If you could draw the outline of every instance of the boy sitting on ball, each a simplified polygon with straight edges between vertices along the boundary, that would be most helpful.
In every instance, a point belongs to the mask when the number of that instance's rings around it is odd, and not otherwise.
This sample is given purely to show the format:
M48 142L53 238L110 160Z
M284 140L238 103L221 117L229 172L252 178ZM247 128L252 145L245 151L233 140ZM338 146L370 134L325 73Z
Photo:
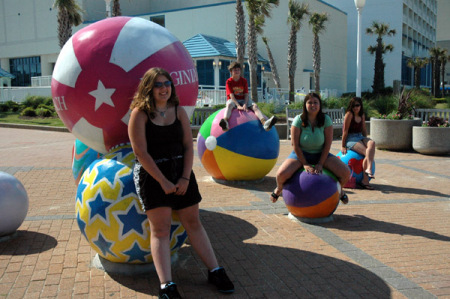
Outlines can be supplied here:
M242 69L240 63L236 62L230 63L229 69L231 76L226 82L226 89L227 99L225 117L221 120L219 124L224 131L228 130L229 126L228 121L231 115L233 107L239 110L247 112L249 107L253 110L256 115L261 121L265 130L269 131L278 120L276 116L273 116L269 119L261 112L256 104L249 100L248 95L248 84L246 79L240 75Z

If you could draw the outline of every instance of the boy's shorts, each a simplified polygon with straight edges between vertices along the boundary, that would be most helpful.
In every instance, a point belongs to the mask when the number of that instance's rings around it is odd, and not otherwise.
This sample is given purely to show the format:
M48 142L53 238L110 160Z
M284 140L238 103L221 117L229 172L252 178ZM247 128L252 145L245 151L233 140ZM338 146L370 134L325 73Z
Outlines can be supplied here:
M250 99L249 99L247 103L247 107L250 108L252 107L253 103ZM243 106L245 102L245 100L237 100L240 105ZM233 108L236 108L237 107L235 103L230 99L227 101L231 101L231 103L233 106Z

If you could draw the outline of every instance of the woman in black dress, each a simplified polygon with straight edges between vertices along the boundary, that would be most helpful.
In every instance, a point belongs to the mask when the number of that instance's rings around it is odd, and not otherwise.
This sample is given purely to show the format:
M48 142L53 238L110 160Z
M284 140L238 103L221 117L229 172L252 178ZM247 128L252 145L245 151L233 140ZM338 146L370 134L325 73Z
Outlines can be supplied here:
M193 160L193 143L189 117L183 108L178 106L179 102L170 74L162 68L152 68L144 74L130 108L132 109L128 129L131 144L136 157L136 164L134 170L134 177L137 193L150 223L151 241L151 250L154 263L161 285L159 298L181 298L175 285L172 281L170 251L170 230L173 210L177 213L181 222L187 233L191 244L198 254L208 269L208 281L213 284L222 292L229 293L234 291L234 286L227 276L223 268L219 267L207 234L200 221L199 214L199 204L201 198L195 176L192 170Z

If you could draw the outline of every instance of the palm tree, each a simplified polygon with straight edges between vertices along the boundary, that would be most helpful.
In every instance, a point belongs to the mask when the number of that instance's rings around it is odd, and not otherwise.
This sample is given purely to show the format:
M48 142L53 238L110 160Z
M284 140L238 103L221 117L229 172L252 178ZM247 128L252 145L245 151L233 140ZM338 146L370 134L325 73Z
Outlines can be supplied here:
M277 6L280 0L245 0L249 19L248 24L248 60L250 72L251 98L253 102L258 102L257 83L257 37L258 29L261 33L265 17L270 17L270 12L273 6Z
M313 64L315 83L315 89L316 93L320 93L320 76L321 56L319 34L325 31L325 24L328 20L328 13L313 13L310 18L309 23L312 28L313 35L314 35L312 48L313 52Z
M59 45L61 49L72 35L72 26L79 26L82 22L82 10L75 0L55 0L53 7L58 9L58 14L57 18L58 24L58 35Z
M375 55L374 78L372 87L374 93L380 93L385 86L384 77L384 72L385 64L383 61L383 54L393 51L394 47L392 44L385 45L383 41L383 36L392 36L396 34L395 29L389 30L389 25L384 23L379 23L375 21L372 23L372 27L366 28L366 33L370 35L377 35L377 44L373 46L368 47L367 51Z
M242 2L242 0L237 0L236 3L236 39L235 37L236 46L237 62L239 62L242 66L245 58L245 17Z
M436 71L435 73L436 63L435 65L436 58L438 54L438 49L437 47L433 47L432 49L431 47L429 51L430 55L430 61L432 70L431 72L432 76L431 85L431 93L434 97L436 93L435 89Z
M272 53L268 44L268 40L267 37L262 37L262 39L266 47L268 55L269 61L270 66L272 71L274 83L278 89L281 89L281 85L279 76L274 59Z
M440 58L443 54L444 49L443 51L440 47L434 47L429 50L431 63L432 65L432 93L435 97L439 97L441 96L440 89L440 73L441 67L440 69L441 63Z
M120 5L119 0L115 0L113 1L112 16L120 16L122 15Z
M447 49L443 49L439 58L441 66L442 87L442 96L444 96L445 92L445 67L447 62L449 58Z
M412 58L408 59L407 63L408 67L413 68L414 68L414 82L415 88L420 89L421 69L426 66L429 62L429 59L427 58L415 57L416 58Z
M304 3L301 4L294 0L289 0L288 9L288 17L287 22L291 24L290 33L288 43L288 54L287 65L288 69L289 89L289 102L294 102L294 95L295 75L297 60L297 34L301 27L301 23L305 15L309 15L308 5Z

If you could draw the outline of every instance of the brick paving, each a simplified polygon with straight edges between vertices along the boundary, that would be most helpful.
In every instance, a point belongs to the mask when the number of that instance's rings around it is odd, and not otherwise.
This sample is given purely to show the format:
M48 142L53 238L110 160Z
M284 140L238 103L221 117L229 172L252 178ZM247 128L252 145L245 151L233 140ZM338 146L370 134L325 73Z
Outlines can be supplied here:
M275 172L290 151L289 141L282 140L277 166L262 181L236 184L221 184L213 181L196 157L194 161L194 168L203 198L201 205L201 217L220 262L227 270L236 287L234 295L219 295L206 281L205 267L187 243L178 252L178 258L173 265L173 275L181 293L188 298L450 298L450 157L425 156L412 152L376 151L376 180L372 181L376 190L347 189L350 199L349 205L340 205L334 215L334 222L314 226L290 218L282 200L273 205L268 198L275 185ZM13 237L0 239L0 298L157 298L158 279L154 272L130 276L122 274L108 273L91 266L95 253L81 234L75 216L75 199L76 189L71 170L71 151L75 138L71 133L10 128L1 127L0 132L0 171L10 173L20 180L28 192L30 206L26 219ZM332 153L337 154L340 141L333 141Z

